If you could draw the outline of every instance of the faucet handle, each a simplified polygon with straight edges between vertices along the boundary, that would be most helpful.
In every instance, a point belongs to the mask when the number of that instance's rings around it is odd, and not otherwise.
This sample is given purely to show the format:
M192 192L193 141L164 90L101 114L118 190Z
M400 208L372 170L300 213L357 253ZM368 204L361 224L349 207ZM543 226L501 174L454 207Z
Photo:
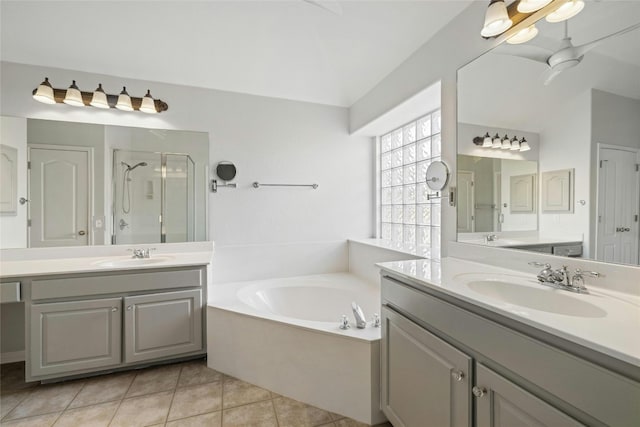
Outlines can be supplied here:
M542 263L534 261L530 262L529 261L528 265L538 267L543 267L546 269L550 269L551 267L552 266L548 263Z
M595 278L599 278L603 275L601 273L592 271L584 271L579 268L576 268L574 276L579 276L583 277L586 276Z
M348 319L347 315L342 315L342 317L340 321L339 328L345 330L350 328L349 320Z

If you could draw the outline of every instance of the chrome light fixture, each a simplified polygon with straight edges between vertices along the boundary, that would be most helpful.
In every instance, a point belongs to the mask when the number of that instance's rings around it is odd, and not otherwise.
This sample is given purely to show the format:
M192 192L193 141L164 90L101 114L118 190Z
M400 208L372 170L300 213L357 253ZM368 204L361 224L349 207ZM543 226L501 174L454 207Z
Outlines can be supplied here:
M551 23L555 23L564 21L573 17L579 13L584 8L585 4L583 0L571 0L561 5L558 9L557 9L546 16L546 20Z
M492 139L488 132L487 132L483 138L483 140L482 147L483 147L487 148L492 147Z
M517 6L517 11L523 13L532 13L543 8L551 2L551 0L520 0Z
M127 92L125 87L123 85L123 89L121 93L119 94L117 102L115 107L120 110L125 111L133 111L133 107L132 105L131 98Z
M109 109L110 108L106 94L103 89L100 83L97 89L93 93L92 99L90 105L97 108Z
M514 136L511 141L511 145L510 150L515 151L519 151L520 149L520 144L516 136Z
M76 84L74 79L71 86L67 89L65 97L63 101L65 104L78 107L81 107L85 105L80 91Z
M531 149L525 138L523 137L520 142L520 150L521 152L528 151Z
M47 104L55 104L56 102L54 95L54 91L46 76L45 79L32 93L33 98L37 101Z
M531 40L537 36L538 30L534 24L520 31L506 40L507 43L512 44L519 44L524 43Z
M150 90L148 90L146 95L143 97L142 102L140 107L139 110L148 114L153 114L157 113L154 100L150 93Z
M485 19L483 28L480 34L484 37L491 37L499 35L511 27L513 23L508 14L504 0L491 0L491 1L485 15Z

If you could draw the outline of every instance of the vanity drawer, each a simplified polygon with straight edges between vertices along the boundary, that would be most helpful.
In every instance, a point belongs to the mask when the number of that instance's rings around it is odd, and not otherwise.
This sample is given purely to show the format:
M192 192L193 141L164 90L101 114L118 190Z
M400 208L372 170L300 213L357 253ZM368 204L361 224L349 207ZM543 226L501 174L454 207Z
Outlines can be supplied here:
M471 354L476 360L490 365L502 375L513 378L514 383L523 382L517 378L523 378L535 394L550 394L547 399L555 402L558 398L574 408L578 408L604 425L635 425L640 418L640 383L573 355L438 298L425 292L419 291L395 278L384 276L382 280L382 299L384 304L403 314L404 313L452 344Z
M39 300L114 294L115 293L129 293L148 290L156 290L201 287L205 282L205 267L191 267L187 268L174 268L133 273L129 271L125 272L105 272L99 275L93 274L68 275L32 280L31 287L31 300L35 301Z
M0 303L8 303L17 302L21 301L21 286L20 282L7 282L3 283L0 283Z

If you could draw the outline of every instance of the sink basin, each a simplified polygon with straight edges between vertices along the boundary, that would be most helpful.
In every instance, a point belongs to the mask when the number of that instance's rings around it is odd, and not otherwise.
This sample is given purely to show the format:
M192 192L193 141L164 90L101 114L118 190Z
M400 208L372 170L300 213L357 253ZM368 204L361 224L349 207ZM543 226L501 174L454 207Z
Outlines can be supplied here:
M608 313L598 306L587 301L588 295L575 295L563 290L557 290L540 285L534 280L514 275L467 274L456 275L457 280L465 284L468 289L498 302L545 312L569 316L596 318L605 317ZM524 282L533 283L534 287L525 284Z
M147 265L155 264L165 262L174 258L170 256L155 256L157 257L145 258L135 258L127 257L110 259L99 261L94 264L104 267L131 267Z

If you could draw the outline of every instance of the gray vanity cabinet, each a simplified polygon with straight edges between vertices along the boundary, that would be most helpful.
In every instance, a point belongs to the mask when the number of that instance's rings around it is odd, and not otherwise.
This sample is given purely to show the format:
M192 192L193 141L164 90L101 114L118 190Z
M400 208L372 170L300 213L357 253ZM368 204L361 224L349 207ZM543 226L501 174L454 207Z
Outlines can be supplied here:
M49 303L33 305L30 311L30 367L32 375L37 376L63 373L81 370L94 369L116 365L121 362L121 298L107 298L103 299Z
M395 312L383 307L382 312L383 325L382 370L381 382L383 411L395 427L423 426L428 419L428 425L444 427L449 426L469 426L471 421L471 388L470 377L472 358Z
M125 363L136 362L202 350L202 324L201 293L198 289L127 297L124 298L125 314Z
M476 375L476 386L473 390L476 400L476 427L507 427L520 426L541 427L545 426L556 427L572 427L585 426L524 390L488 368L481 364L477 364Z

